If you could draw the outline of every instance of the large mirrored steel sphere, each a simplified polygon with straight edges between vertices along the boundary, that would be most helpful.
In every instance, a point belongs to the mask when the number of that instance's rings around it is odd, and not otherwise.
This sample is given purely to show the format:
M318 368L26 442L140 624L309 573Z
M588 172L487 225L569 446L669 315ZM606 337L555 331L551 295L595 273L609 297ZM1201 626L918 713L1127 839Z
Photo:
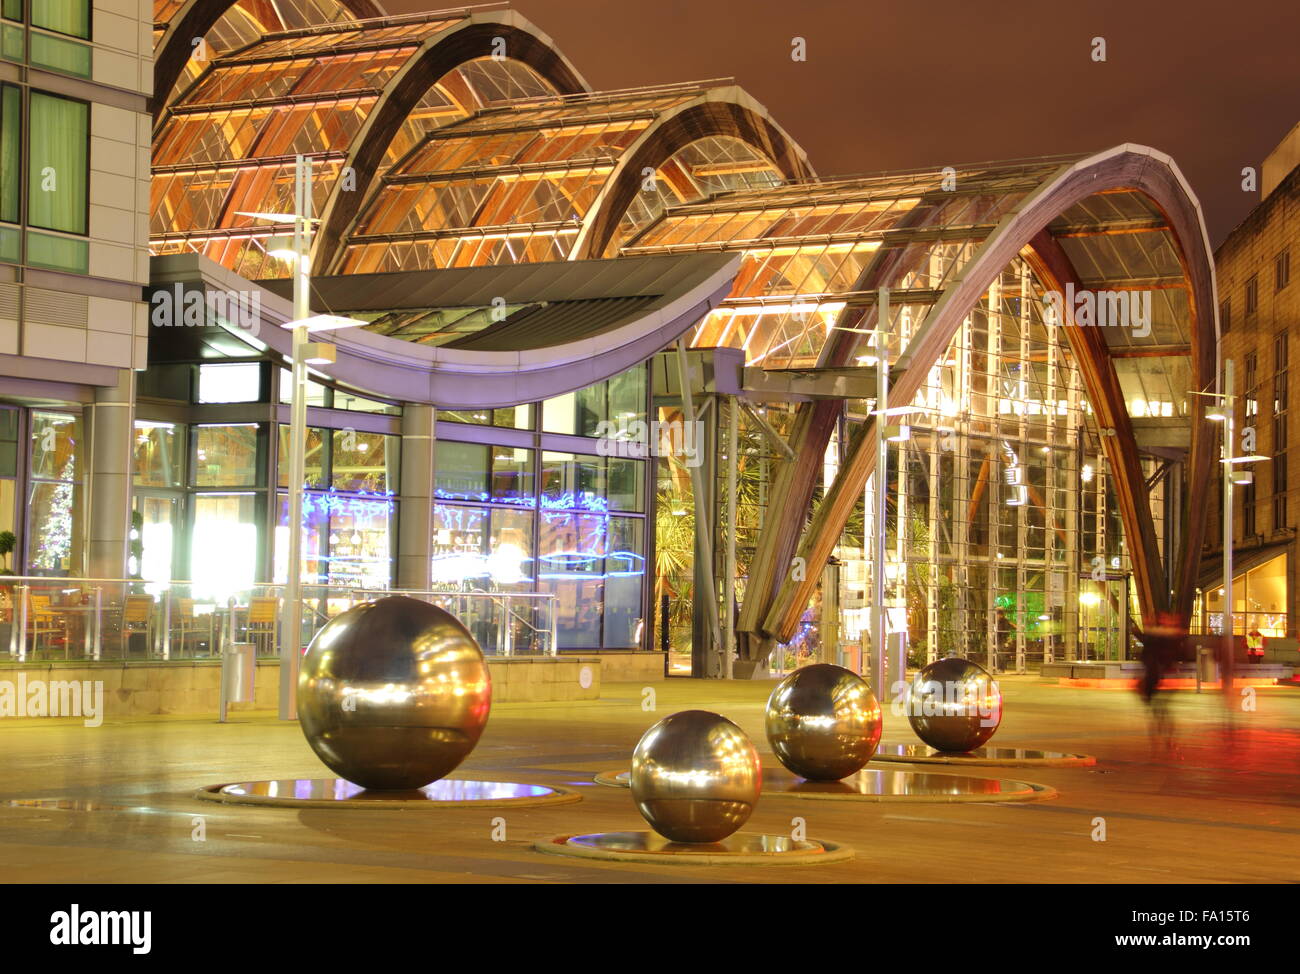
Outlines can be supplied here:
M880 706L865 680L848 669L830 664L814 664L796 670L777 685L767 702L765 728L769 743L779 760L793 773L810 780L838 780L857 772L871 759L879 743L882 730L882 714Z
M916 734L927 744L941 752L966 752L982 745L994 734L1002 718L1002 698L996 683L987 671L972 661L954 657L934 661L921 669L911 682L906 703L908 720Z
M761 790L762 774L759 757L748 736L736 724L713 712L693 710L673 714L657 722L643 735L634 752L630 777L631 793L639 811L656 832L673 841L692 843L718 842L735 832L748 820Z
M302 660L298 688L299 722L310 745L320 759L339 776L368 789L389 790L420 788L450 773L470 753L480 737L490 714L491 687L487 664L474 638L454 616L436 605L396 595L358 605L330 620L316 635Z

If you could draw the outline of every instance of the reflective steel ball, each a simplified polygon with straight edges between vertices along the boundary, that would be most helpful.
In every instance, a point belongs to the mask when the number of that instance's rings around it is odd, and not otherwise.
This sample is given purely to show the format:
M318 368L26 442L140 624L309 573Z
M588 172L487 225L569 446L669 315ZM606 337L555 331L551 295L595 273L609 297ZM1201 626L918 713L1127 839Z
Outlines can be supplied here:
M672 714L653 725L642 737L634 751L630 777L631 792L638 810L655 831L673 841L691 843L717 843L733 833L749 819L761 790L762 774L759 757L748 736L735 724L720 715L706 711L692 710Z
M489 716L492 690L487 665L474 637L448 612L427 602L396 595L357 605L329 621L316 635L303 658L298 685L299 722L309 744L321 760L339 776L370 790L417 789L447 775L463 761L477 743Z
M770 746L785 767L805 779L826 781L842 779L859 771L874 755L882 733L882 711L866 681L848 669L829 664L814 664L796 670L777 685L767 702L765 728Z
M1002 698L996 683L987 671L972 661L954 657L935 661L922 668L915 676L908 690L906 712L912 728L922 741L939 751L966 752L978 747L991 738L1000 723L1002 715Z

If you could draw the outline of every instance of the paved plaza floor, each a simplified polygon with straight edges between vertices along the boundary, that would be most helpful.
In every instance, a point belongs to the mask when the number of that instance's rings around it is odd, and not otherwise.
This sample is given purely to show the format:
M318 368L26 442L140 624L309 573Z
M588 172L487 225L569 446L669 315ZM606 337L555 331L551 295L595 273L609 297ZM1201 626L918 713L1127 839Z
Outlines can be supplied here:
M955 773L1041 782L1060 791L1055 799L1023 804L897 804L818 801L764 795L745 830L789 834L796 816L806 820L807 836L851 845L858 855L853 861L819 866L686 866L570 860L536 853L533 840L560 833L644 828L627 789L593 784L595 773L626 768L639 735L658 718L681 709L715 709L749 732L765 762L776 764L763 736L763 706L772 683L673 680L653 685L655 711L643 711L643 686L607 683L598 702L498 704L480 744L453 776L555 785L581 792L580 803L527 808L366 811L245 807L194 800L191 793L204 785L261 778L326 777L295 724L278 722L272 714L239 714L227 725L192 717L109 719L96 729L65 720L0 720L0 881L78 883L772 882L949 882L1222 883L1293 882L1300 879L1300 688L1259 689L1253 710L1236 710L1230 725L1218 694L1172 693L1175 734L1170 746L1150 739L1145 712L1134 692L1063 688L1034 677L1004 677L1005 719L993 743L1096 755L1095 767L950 769ZM914 741L904 717L886 714L885 741Z

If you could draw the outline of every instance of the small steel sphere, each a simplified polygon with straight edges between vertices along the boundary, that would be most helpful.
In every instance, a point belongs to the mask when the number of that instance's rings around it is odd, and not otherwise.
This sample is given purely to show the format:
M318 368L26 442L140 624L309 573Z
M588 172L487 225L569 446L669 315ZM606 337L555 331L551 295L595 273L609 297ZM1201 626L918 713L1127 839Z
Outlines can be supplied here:
M768 741L777 757L789 770L805 779L827 781L841 779L857 772L871 759L879 743L882 730L881 707L864 679L847 669L829 664L814 664L796 670L777 685L767 702L765 726Z
M999 688L988 672L972 661L954 657L933 661L918 672L909 687L906 708L908 720L916 734L927 744L942 752L966 752L980 746L992 737L1000 723L1002 715L1002 700Z
M492 700L488 667L474 638L450 613L429 603L397 595L357 605L329 621L315 636L302 661L298 687L299 721L305 737L319 758L339 776L371 790L418 789L450 773L471 752L486 725Z
M673 714L657 722L643 735L634 752L630 777L631 793L639 811L656 832L673 841L693 843L719 842L737 830L749 819L761 790L762 774L759 757L749 738L736 724L713 712L693 710Z

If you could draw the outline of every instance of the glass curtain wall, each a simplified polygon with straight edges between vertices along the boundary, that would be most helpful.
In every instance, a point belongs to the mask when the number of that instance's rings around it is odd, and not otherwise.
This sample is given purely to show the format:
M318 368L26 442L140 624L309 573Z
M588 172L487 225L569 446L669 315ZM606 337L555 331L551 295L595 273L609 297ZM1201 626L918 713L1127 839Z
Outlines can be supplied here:
M1043 287L1019 259L1010 265L964 322L912 405L915 411L896 420L905 438L889 445L886 539L887 626L907 633L913 665L957 653L1000 671L1023 670L1054 659L1125 659L1131 655L1125 628L1136 612L1118 507L1085 392L1063 331L1044 319ZM806 608L794 638L771 662L777 668L856 657L869 630L875 477L866 486L835 551L838 573L822 579L838 585L835 619L822 619L822 585ZM669 596L671 646L680 652L689 648L693 503L686 469L669 456L658 460L655 625L664 594ZM741 416L738 460L737 551L740 596L779 461L749 416ZM875 403L849 400L845 420L830 442L813 510L838 470L842 450ZM930 310L925 305L894 304L891 329L904 345ZM763 416L779 433L789 434L795 412L789 407L768 403ZM720 462L714 472L719 498L725 493L725 469ZM1158 516L1163 496L1157 489L1152 498ZM719 530L715 549L720 559L724 538ZM660 420L672 421L673 409L665 407ZM872 366L872 348L862 358Z
M392 581L396 516L395 490L398 486L400 442L396 436L350 429L309 428L307 432L305 469L303 579L337 588L387 589ZM288 475L289 427L279 426L279 484L274 574L277 583L285 580L288 543Z
M440 432L437 440L432 575L435 586L465 590L554 594L557 614L557 643L560 650L639 648L642 639L646 541L645 460L597 454L594 441L590 453L546 448L548 434L593 437L602 423L613 423L631 438L643 440L646 396L646 369L643 365L602 383L540 404L510 410L440 411ZM450 438L463 415L469 424L514 427L540 416L542 430L529 439L541 447L456 441ZM480 637L492 644L499 619L486 607L482 618L468 623L482 627ZM541 637L524 624L511 633L516 653ZM540 626L543 620L536 612L529 625Z

